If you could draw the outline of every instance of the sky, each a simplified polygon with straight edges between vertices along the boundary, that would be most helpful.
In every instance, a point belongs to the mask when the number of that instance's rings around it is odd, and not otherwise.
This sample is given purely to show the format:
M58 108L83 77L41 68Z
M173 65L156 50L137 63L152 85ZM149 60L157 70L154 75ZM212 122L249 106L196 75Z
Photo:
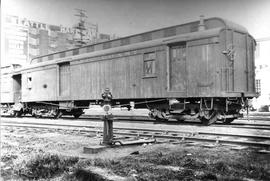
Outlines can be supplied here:
M115 34L121 37L134 34L174 25L185 23L192 21L198 20L200 15L204 15L206 18L215 17L219 17L227 19L239 24L247 28L251 35L257 39L259 38L270 37L270 0L2 0L2 14L15 15L27 18L27 19L50 24L61 25L69 27L73 26L77 21L74 8L85 9L88 16L88 21L94 23L98 23L100 32L104 33Z

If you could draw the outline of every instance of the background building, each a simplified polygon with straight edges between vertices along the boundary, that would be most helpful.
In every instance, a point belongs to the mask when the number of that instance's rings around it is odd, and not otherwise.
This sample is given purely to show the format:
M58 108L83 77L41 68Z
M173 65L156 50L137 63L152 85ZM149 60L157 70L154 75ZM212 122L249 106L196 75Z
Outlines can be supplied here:
M5 19L8 26L5 26L2 35L4 35L0 38L5 41L2 47L2 52L3 56L1 58L1 66L5 66L9 64L24 64L27 59L29 58L28 37L29 31L28 27L18 23L18 19L16 19L12 17L9 17ZM8 62L7 62L3 60L8 60Z
M256 74L256 88L259 95L259 97L253 101L253 105L255 108L259 108L262 106L266 105L270 106L270 37L266 38L256 39L257 42L255 58Z
M1 62L1 67L5 67L12 64L23 65L29 63L31 59L37 56L48 54L63 50L70 49L77 47L76 41L81 38L79 34L83 33L83 41L87 42L87 44L90 44L102 41L110 40L113 36L107 34L99 33L98 26L97 24L86 23L85 29L82 33L74 27L67 27L54 25L28 20L27 19L9 15L4 18L3 36L2 37L4 40L2 51Z

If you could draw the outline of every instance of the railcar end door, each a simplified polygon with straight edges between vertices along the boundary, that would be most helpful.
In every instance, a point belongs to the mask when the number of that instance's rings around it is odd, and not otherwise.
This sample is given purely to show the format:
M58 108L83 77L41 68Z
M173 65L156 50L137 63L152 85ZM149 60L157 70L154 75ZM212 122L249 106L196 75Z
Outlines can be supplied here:
M203 44L199 41L195 41L190 43L189 47L188 62L188 73L189 79L188 77L189 82L188 87L188 96L201 96L205 97L214 96L216 92L215 81L216 83L216 58L217 46L214 44Z

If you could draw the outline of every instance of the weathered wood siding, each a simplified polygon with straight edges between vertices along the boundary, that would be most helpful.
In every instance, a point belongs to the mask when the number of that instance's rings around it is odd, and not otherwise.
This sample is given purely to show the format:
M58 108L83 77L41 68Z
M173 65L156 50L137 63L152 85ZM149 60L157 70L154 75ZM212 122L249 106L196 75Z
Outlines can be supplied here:
M185 43L181 45L172 46L169 51L169 73L168 71L169 79L168 77L169 85L169 90L172 91L187 93L186 92L188 78L187 80L187 63L186 65L187 59L187 50L186 43Z
M118 58L114 58L106 59L99 61L94 61L94 59L89 59L89 61L83 63L75 62L71 66L71 78L72 86L71 90L72 94L72 99L101 99L101 94L107 87L111 89L114 98L130 99L128 98L148 98L161 97L165 95L166 81L166 61L164 51L162 46L158 48L152 48L144 50L139 51L135 54L127 56L123 56ZM144 77L143 66L144 61L143 58L143 54L149 52L155 52L155 75L151 77Z
M174 97L178 98L191 97L229 97L240 96L242 92L247 92L254 93L254 43L252 38L246 33L235 32L227 29L218 29L213 31L209 30L168 39L155 40L152 42L123 46L122 44L128 43L136 43L135 40L144 41L161 36L159 30L150 34L138 35L104 44L95 45L95 52L87 54L84 56L72 56L69 58L58 59L53 63L30 68L24 71L22 76L23 92L23 101L51 101L94 100L101 99L101 94L106 88L110 88L114 99L126 99L169 98ZM192 29L192 26L183 25L180 29L175 28L167 29L161 32L170 36L176 32L184 30L186 26ZM176 52L177 56L173 57L171 48L179 46ZM124 47L111 48L111 50L100 50L103 49L109 49L115 43ZM28 81L29 75L31 78L31 88L29 88ZM87 51L87 47L81 50ZM77 50L73 52L77 55ZM233 55L231 59L229 55Z
M68 98L69 100L70 96L70 83L71 85L70 78L70 63L68 63L70 62L58 65L59 67L59 75L56 76L59 76L59 97L64 98Z
M194 42L189 42L187 60L188 84L187 93L189 97L212 97L217 95L216 86L217 88L217 71L216 73L218 62L217 56L218 44L212 43L201 43L193 41Z
M221 89L224 95L228 95L232 93L236 93L241 94L239 93L255 94L255 77L254 52L255 44L254 40L251 36L246 33L229 30L223 30L220 35L220 51L227 51L231 53L228 55L225 54L219 58L221 58L221 65L220 69L221 75Z
M248 91L249 93L253 93L256 92L255 87L255 61L254 63L255 55L255 43L251 37L247 35L246 36L247 56L247 63L248 61L247 68L247 77L248 83L247 88L248 86Z
M11 74L3 75L2 73L1 78L1 103L10 103L14 102L14 98L13 83L12 75Z
M235 49L234 71L234 83L235 87L234 91L238 92L249 93L255 92L254 80L255 74L254 70L255 70L253 58L254 54L254 45L250 37L246 34L242 33L234 32L233 37L233 42Z
M255 79L254 52L254 40L246 33L238 32L231 30L224 30L221 34L221 41L220 43L221 51L227 51L231 53L228 55L223 54L222 59L222 66L221 70L222 76L222 88L223 92L227 94L232 93L248 93L255 94L255 82L254 77Z
M245 34L235 32L231 32L233 33L233 37L232 41L234 48L235 52L234 61L232 61L232 62L234 66L234 91L237 92L247 92L247 83L248 85L247 78L247 59L246 46L246 42L245 38L246 38Z
M58 87L57 78L57 70L56 66L47 66L49 67L44 67L30 70L22 73L22 102L39 101L53 101L57 100L57 91Z

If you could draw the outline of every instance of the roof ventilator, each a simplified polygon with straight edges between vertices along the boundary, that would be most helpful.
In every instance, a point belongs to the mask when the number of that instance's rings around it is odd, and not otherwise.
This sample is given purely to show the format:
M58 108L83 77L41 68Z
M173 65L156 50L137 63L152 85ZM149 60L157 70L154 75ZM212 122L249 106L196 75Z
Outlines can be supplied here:
M204 21L204 15L201 15L200 18L200 22L198 27L198 31L202 31L206 29Z

